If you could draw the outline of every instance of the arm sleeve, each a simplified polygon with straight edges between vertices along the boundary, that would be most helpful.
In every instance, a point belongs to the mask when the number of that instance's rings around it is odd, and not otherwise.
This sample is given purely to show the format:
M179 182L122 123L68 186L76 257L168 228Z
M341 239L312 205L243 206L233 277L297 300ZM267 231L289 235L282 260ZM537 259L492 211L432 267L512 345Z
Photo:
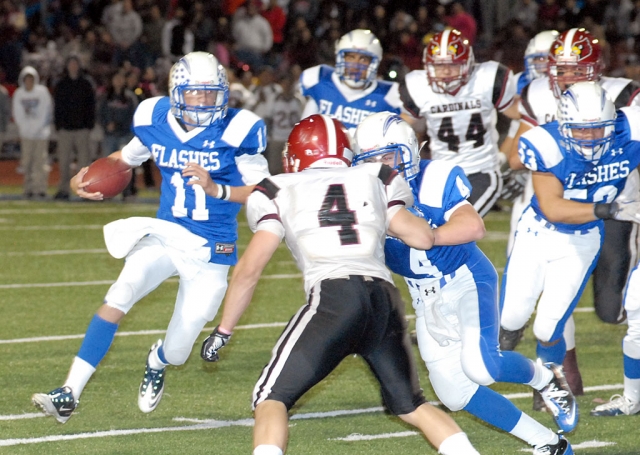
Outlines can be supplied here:
M496 73L493 90L492 99L493 104L499 112L502 112L510 107L517 92L517 84L511 70L502 64L499 64Z
M135 136L129 143L122 148L121 155L122 159L128 164L132 166L140 166L144 162L150 158L151 154L147 147L143 145L141 141Z
M319 113L319 110L317 105L314 99L312 98L308 98L306 103L302 112L301 119L303 119L310 116L311 115Z
M472 187L467 177L462 169L458 166L454 166L448 177L445 190L443 193L443 198L442 205L444 209L444 218L448 221L451 216L460 206L470 204L466 199L470 196Z
M280 218L276 204L264 194L258 191L254 191L249 197L247 201L247 218L250 229L255 233L259 230L265 230L271 232L276 235L282 240L286 234Z
M385 187L387 198L387 218L386 227L388 228L389 222L398 211L403 208L408 208L412 206L414 201L411 189L405 180L394 171L393 174L389 174L389 176L380 180L387 181ZM380 175L386 172L385 168L389 168L383 165L381 168Z
M518 149L518 154L521 161L527 169L537 172L550 172L547 168L536 147L525 137L521 137L519 140Z
M268 163L264 156L260 153L256 154L243 154L235 157L236 164L242 176L243 182L247 185L252 185L256 184L265 178L269 177Z

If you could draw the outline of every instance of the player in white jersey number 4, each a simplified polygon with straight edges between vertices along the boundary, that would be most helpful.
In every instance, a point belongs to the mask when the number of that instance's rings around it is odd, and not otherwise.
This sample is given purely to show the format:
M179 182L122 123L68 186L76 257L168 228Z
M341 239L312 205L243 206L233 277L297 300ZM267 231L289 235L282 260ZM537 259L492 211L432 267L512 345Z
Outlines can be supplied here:
M164 339L159 340L150 350L138 396L138 405L142 412L153 412L163 396L166 366L185 364L203 327L215 317L226 290L228 269L236 263L237 213L252 188L243 185L256 183L268 175L266 161L262 156L266 135L264 122L252 112L227 107L229 90L225 70L211 53L195 52L182 57L171 69L169 85L170 96L150 98L141 103L135 112L133 128L136 137L119 152L110 156L137 167L152 156L162 175L160 203L156 218L137 217L116 221L105 226L105 240L109 251L114 257L126 259L122 272L105 296L104 302L90 323L80 348L63 386L48 393L35 393L32 399L35 405L64 424L76 408L83 389L110 348L120 321L136 303L170 277L178 275L180 280L174 311ZM193 185L194 165L222 183L213 187L213 197L207 197L201 186ZM83 198L101 200L102 193L86 193L82 179L88 168L84 168L72 179L72 188ZM230 184L234 187L233 203Z
M297 123L290 135L285 152L285 174L270 177L259 183L247 202L247 216L250 227L255 233L233 273L220 325L203 345L202 355L207 360L216 360L218 350L227 342L220 333L230 333L249 304L262 271L284 238L303 273L308 302L292 318L279 339L254 389L253 404L255 410L254 455L281 455L286 448L288 437L288 412L301 396L335 369L342 360L351 354L359 354L375 374L388 409L406 422L419 428L440 453L454 455L478 454L465 435L449 416L427 403L421 391L404 318L403 303L384 262L384 241L386 233L399 237L409 244L428 250L433 242L433 234L426 221L412 215L406 208L414 202L411 192L405 181L386 165L373 164L349 168L352 156L351 140L346 128L336 120L324 115L313 115Z
M461 167L469 179L473 190L468 200L482 217L492 208L502 191L502 178L499 168L496 122L496 113L501 112L511 118L520 118L515 100L516 86L511 70L496 61L475 64L473 50L467 39L456 29L436 33L426 46L423 57L424 70L415 70L409 73L400 87L400 93L405 109L415 117L425 119L431 155L431 159L448 161Z

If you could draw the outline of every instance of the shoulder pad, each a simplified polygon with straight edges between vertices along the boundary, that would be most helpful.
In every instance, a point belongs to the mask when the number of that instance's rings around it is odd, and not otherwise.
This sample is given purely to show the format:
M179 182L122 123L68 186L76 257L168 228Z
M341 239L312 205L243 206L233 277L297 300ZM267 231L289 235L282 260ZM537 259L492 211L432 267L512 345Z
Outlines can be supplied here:
M253 127L259 122L264 123L262 119L251 111L245 109L241 109L234 112L230 109L228 115L234 115L229 121L221 138L224 141L228 144L234 147L239 147L243 142Z
M147 126L152 125L153 114L156 106L158 102L164 98L169 98L162 96L144 99L138 106L135 112L133 119L133 126Z
M629 131L630 139L636 141L640 141L640 107L636 106L628 106L619 110L626 118L627 124Z
M546 168L549 169L560 163L564 158L557 141L550 132L551 129L557 129L558 125L557 121L554 121L541 126L533 128L524 133L521 137L528 140L535 149L542 160Z

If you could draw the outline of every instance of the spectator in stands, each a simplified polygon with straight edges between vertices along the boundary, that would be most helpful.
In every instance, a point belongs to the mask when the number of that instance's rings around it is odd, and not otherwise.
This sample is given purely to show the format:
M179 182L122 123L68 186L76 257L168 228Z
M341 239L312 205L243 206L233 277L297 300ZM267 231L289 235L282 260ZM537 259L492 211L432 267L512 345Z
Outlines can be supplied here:
M143 27L141 17L134 8L132 0L123 0L113 8L113 13L109 16L105 26L110 33L116 46L115 65L119 66L123 61L128 60L135 66L140 67L144 65L144 59L139 41L143 31Z
M269 54L269 58L270 64L277 66L278 62L278 55L281 55L284 50L284 35L287 18L286 14L282 8L278 4L278 0L270 0L267 8L262 11L262 16L268 21L272 31L273 37L273 43L272 48Z
M305 27L299 33L299 35L295 36L290 39L290 44L287 46L286 53L289 64L296 63L300 65L303 70L314 66L320 63L318 57L318 48L317 41L313 36L309 28Z
M549 30L554 29L559 18L561 8L556 0L544 0L540 5L538 11L538 21L537 25L540 30Z
M0 84L0 154L2 153L3 147L6 140L7 129L10 121L11 121L11 99L9 95L8 91L4 86Z
M232 35L235 41L234 52L236 59L249 65L254 72L266 63L265 56L271 49L273 44L273 34L269 22L262 16L259 13L262 7L261 0L249 0L245 6L237 10L233 18L232 29Z
M447 25L460 31L469 41L472 46L475 44L477 32L477 24L475 18L467 12L461 2L455 1L451 6L451 13L445 18Z
M271 129L274 104L276 98L282 91L281 86L277 83L274 69L265 65L258 75L258 85L254 92L256 102L252 109L253 112L264 120L267 127L267 132Z
M57 157L60 174L60 180L55 199L64 200L69 200L70 167L75 151L78 169L87 166L91 163L90 148L90 132L95 124L96 103L94 87L88 78L84 75L77 57L73 56L68 59L63 77L56 85L54 91L54 119L57 132Z
M182 7L177 7L173 18L165 23L162 34L162 55L167 58L172 62L176 62L181 56L193 51L195 38L190 28L190 23L185 11Z
M511 18L517 20L521 25L530 30L535 30L537 25L539 5L535 0L517 0L511 10Z
M24 177L23 191L25 197L29 199L33 198L44 199L46 195L49 171L48 162L48 151L51 132L52 108L52 98L47 88L39 83L38 72L32 66L26 66L19 74L19 87L14 93L12 103L14 120L18 129L20 140L21 162L23 167Z
M193 6L192 17L192 24L191 28L194 35L194 50L198 51L209 52L209 44L214 35L214 22L210 14L205 8L205 4L201 1L196 1Z
M108 156L112 153L119 150L132 139L131 125L134 113L139 101L128 85L128 78L119 70L114 72L108 85L105 94L100 101L98 110L100 123L104 131L104 137L102 145L102 156ZM123 200L131 200L136 196L137 190L134 178L123 192ZM131 82L137 84L137 78ZM136 73L133 71L128 74Z
M303 106L303 100L298 97L295 83L297 79L288 74L280 78L279 83L281 91L274 100L272 112L272 125L268 132L267 148L265 154L268 161L270 175L275 175L282 172L282 153L289 135L294 126L299 120L302 114Z
M147 55L147 65L153 65L158 58L162 56L163 30L166 22L158 5L153 4L149 10L149 16L143 24L143 33L141 39L145 52Z

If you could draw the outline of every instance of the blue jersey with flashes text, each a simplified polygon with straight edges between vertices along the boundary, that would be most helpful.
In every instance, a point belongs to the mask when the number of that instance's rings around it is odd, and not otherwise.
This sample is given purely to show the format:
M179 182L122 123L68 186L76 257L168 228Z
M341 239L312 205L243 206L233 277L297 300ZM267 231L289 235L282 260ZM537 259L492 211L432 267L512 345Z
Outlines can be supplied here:
M207 169L213 181L233 186L244 186L243 180L236 164L236 156L263 153L266 143L266 128L262 119L247 110L229 108L225 117L210 126L197 128L186 132L170 112L170 101L168 97L147 99L138 108L134 117L133 131L140 141L148 148L162 176L161 195L157 218L180 224L193 233L207 239L212 252L210 262L233 265L237 262L236 244L237 236L237 217L241 204L220 200L206 195L200 185L187 185L189 178L184 178L181 173L188 162L195 162Z
M446 161L438 160L421 160L420 165L420 170L417 177L410 182L414 198L414 205L410 210L415 214L427 220L433 229L445 224L452 212L466 201L471 191L471 186L466 176L461 168ZM408 278L439 278L452 273L465 264L476 247L475 242L452 246L434 246L428 251L412 249L400 240L392 237L387 237L385 244L385 252L386 264L393 272Z
M368 116L376 112L389 111L399 114L401 110L401 103L398 88L398 84L380 80L373 81L370 86L362 90L356 90L350 89L341 83L333 68L326 65L321 65L304 70L300 78L300 88L303 95L312 98L318 106L318 113L325 114L342 122L349 131L353 133L356 127Z
M627 177L640 163L640 107L626 107L617 111L617 117L615 123L615 138L609 149L603 154L597 164L587 161L575 150L567 151L558 128L558 120L531 129L521 136L519 143L519 158L530 171L551 173L564 185L564 199L587 203L612 203L624 187ZM598 225L603 225L603 220L596 220L581 224L554 223L557 228L569 230L586 230ZM548 221L539 206L538 198L534 195L531 205L536 214Z

